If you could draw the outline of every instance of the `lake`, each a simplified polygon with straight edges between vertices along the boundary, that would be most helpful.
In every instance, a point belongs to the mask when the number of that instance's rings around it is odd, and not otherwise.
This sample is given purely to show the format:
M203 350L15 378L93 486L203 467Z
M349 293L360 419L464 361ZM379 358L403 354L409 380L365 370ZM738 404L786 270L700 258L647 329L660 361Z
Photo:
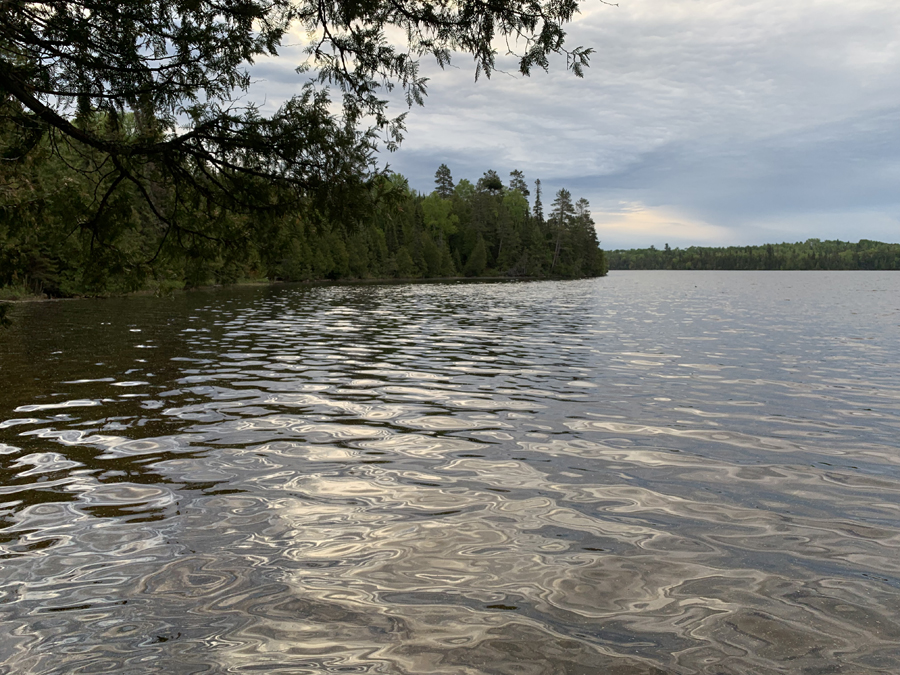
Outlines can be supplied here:
M615 272L603 279L562 282L240 287L197 291L168 298L136 297L16 305L11 329L0 331L0 673L366 673L447 675L889 673L900 672L900 274L872 272L658 272Z

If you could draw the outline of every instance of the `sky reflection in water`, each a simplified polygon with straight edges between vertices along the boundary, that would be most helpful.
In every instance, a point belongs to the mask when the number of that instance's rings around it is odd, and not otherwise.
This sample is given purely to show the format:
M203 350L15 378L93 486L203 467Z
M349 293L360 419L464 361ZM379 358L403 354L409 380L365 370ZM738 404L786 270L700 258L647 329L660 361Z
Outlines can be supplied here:
M17 306L0 350L0 672L211 672L528 673L894 673L900 666L900 383L900 276L887 273L616 273L606 279L581 282L253 288L198 292L169 299L135 298Z

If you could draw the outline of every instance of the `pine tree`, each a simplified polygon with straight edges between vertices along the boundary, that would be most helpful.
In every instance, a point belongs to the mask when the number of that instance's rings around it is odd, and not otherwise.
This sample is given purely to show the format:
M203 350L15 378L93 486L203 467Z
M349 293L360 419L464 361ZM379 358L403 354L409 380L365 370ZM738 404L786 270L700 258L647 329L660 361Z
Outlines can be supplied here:
M573 222L573 229L576 240L573 245L579 256L577 267L573 273L579 276L602 276L606 274L607 268L604 252L600 249L595 224L590 212L590 206L587 199L581 198L575 203L575 216Z
M478 180L476 187L479 191L485 191L494 194L498 194L503 191L504 187L501 180L495 170L489 170L484 173L483 177Z
M401 246L394 257L395 269L395 275L400 278L413 278L418 276L418 270L406 246Z
M509 190L517 190L526 198L530 196L530 192L524 179L524 174L519 170L513 170L510 174Z
M497 70L495 42L509 36L522 46L516 60L519 72L527 76L534 67L546 69L550 54L566 54L568 68L580 78L593 50L566 46L564 26L578 13L579 0L511 0L423 3L386 0L317 2L313 0L120 0L116 2L40 2L1 0L0 8L0 127L11 120L18 136L14 155L2 151L3 165L40 147L55 154L66 168L61 185L72 176L87 197L75 210L67 230L88 243L92 278L103 279L124 269L143 270L173 245L211 257L207 268L215 268L223 246L204 245L200 240L245 249L244 233L262 217L303 206L307 213L339 223L358 222L361 213L371 211L377 139L393 150L402 141L404 114L393 115L382 92L397 87L408 106L423 103L427 79L420 75L420 57L433 57L441 68L450 64L452 50L474 55L476 78ZM277 55L289 42L301 52L294 95L270 113L253 97L253 64ZM203 211L227 211L237 217L201 216ZM132 244L153 229L156 240ZM341 102L332 102L328 89L342 92ZM57 197L55 206L73 203L67 197Z
M454 188L454 184L450 170L446 164L441 164L435 174L435 181L436 187L435 192L441 197L445 199L449 199L453 196Z
M551 213L551 221L555 228L556 236L556 240L554 251L553 261L551 265L551 272L553 271L559 259L563 234L568 230L575 215L575 210L571 198L571 193L563 187L557 193L556 198L553 203L553 209Z
M535 219L539 225L543 226L544 220L544 216L541 198L542 192L540 179L535 179L535 201L533 210Z

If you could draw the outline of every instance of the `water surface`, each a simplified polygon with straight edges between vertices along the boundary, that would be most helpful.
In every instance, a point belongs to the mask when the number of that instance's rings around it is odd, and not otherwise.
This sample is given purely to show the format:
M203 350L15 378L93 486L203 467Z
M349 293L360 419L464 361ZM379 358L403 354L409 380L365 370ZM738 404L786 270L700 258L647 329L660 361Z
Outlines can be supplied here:
M0 673L165 673L630 674L897 673L900 660L900 274L848 272L615 272L605 279L569 282L242 288L197 292L166 299L143 297L16 306L13 329L0 333Z

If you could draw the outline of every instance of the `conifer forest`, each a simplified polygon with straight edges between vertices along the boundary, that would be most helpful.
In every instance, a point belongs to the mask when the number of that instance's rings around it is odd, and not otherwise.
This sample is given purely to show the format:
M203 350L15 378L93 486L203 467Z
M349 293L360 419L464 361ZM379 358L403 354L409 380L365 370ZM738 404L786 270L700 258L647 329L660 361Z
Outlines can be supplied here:
M102 166L93 165L92 153L82 148L50 148L42 138L26 154L11 141L21 142L21 131L4 137L3 154L11 160L0 165L0 285L6 295L87 296L150 290L163 293L178 289L265 279L288 281L468 277L571 278L601 276L608 271L587 202L561 188L544 207L539 179L530 188L521 172L513 171L506 183L492 170L475 181L453 179L450 169L442 164L435 176L435 189L429 194L420 194L399 174L381 174L348 190L343 204L329 189L330 204L316 208L298 202L294 208L239 210L206 200L198 192L191 201L166 192L161 183L149 199L141 183L121 186L105 204L97 186ZM176 217L165 218L153 208L156 203L176 204Z
M803 242L748 246L671 248L667 243L662 250L653 246L643 249L615 250L607 252L610 268L618 270L811 270L900 270L900 244L881 242L863 239L855 243L836 240L824 240L810 238Z
M411 190L407 179L384 170L382 150L395 150L403 140L406 111L389 111L386 93L393 90L408 108L423 104L428 80L419 73L419 59L426 57L444 69L460 54L472 56L476 78L498 70L496 42L513 37L518 74L549 70L552 57L578 78L583 75L593 49L566 45L564 27L580 11L577 1L510 0L492 3L340 2L326 3L291 0L174 3L151 0L139 2L4 3L0 18L0 293L7 298L25 294L59 297L173 289L250 280L317 280L501 276L566 278L604 274L606 267L594 233L588 205L562 190L540 202L540 188L515 171L506 182L494 171L456 183L446 166L438 171L436 190L427 195ZM251 92L253 63L279 56L305 34L306 42L293 61L296 78L287 98L270 109Z

